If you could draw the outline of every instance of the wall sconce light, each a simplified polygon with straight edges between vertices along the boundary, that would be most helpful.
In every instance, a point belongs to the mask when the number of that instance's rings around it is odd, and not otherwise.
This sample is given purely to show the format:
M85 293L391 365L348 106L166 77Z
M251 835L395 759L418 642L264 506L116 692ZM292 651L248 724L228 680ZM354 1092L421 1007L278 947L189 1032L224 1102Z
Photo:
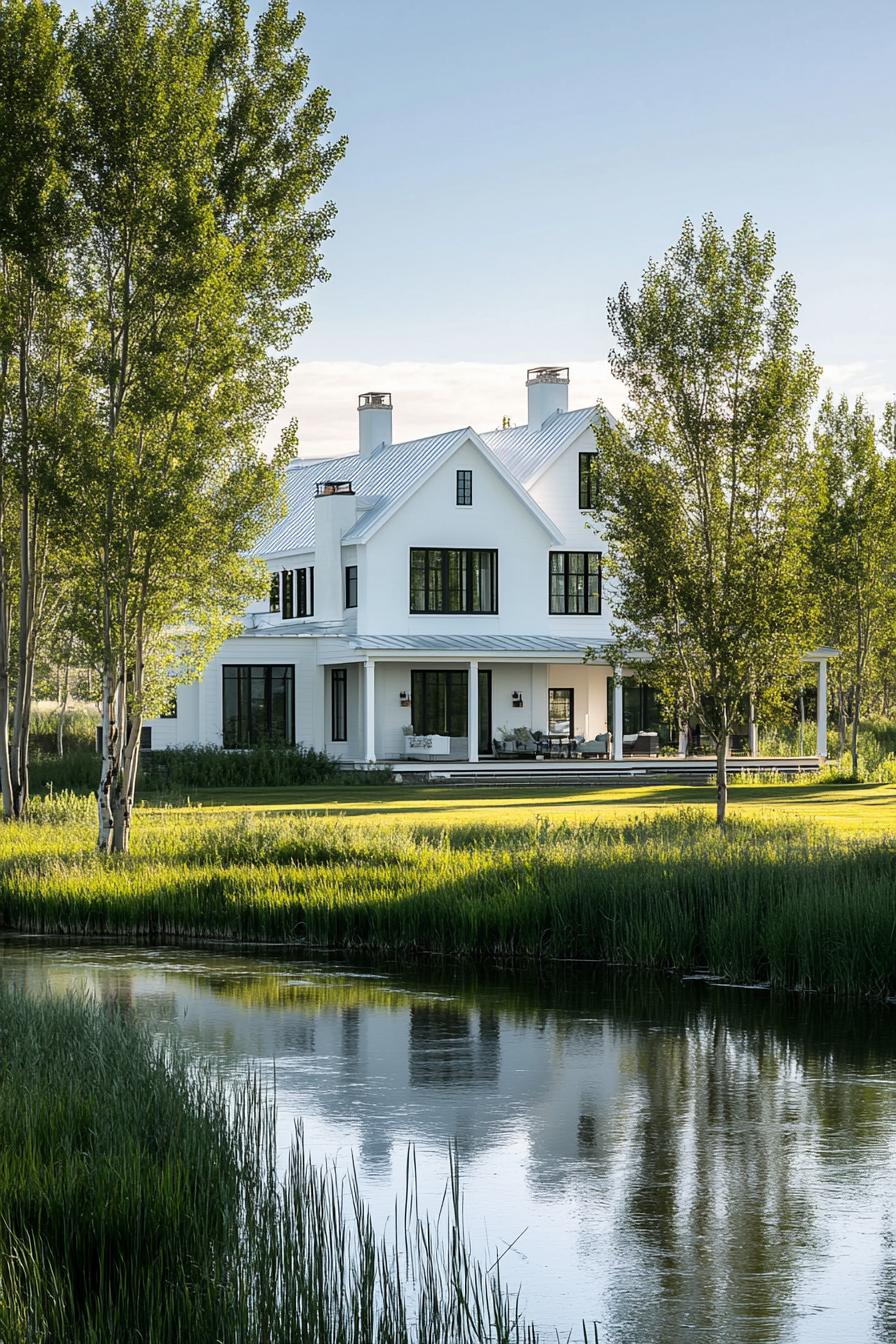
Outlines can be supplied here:
M522 694L517 691L512 691L512 706L515 708L523 708L523 701Z
M402 707L410 707L411 703L411 699L407 692L403 690L400 693L400 703Z

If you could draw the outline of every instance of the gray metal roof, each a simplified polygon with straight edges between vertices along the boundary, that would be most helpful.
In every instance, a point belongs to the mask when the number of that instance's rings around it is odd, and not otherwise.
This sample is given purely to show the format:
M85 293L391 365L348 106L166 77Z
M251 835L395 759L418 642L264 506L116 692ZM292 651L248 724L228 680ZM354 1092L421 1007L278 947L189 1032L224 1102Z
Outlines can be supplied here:
M375 651L406 651L462 652L466 653L485 652L534 652L582 655L587 648L601 649L607 641L578 639L538 635L525 636L475 635L422 635L370 636L366 635L348 636L348 642L353 649Z
M356 453L339 457L300 461L288 468L285 479L286 515L256 545L252 554L264 557L300 554L314 548L313 505L316 483L322 479L350 480L361 507L360 517L342 539L348 545L364 540L377 521L422 482L437 463L475 433L470 427L465 427L403 443L384 445L365 458ZM558 454L593 422L596 413L593 407L553 415L539 431L524 426L490 432L477 437L492 452L504 468L523 488L532 482Z
M532 483L564 448L596 421L597 412L593 406L555 414L539 429L522 426L492 431L481 436L490 449L502 460L507 468L526 486Z
M253 554L262 556L287 555L312 550L314 546L313 504L316 483L323 479L350 480L362 506L368 505L355 524L343 537L343 544L355 543L380 514L411 491L428 473L435 464L473 433L468 426L441 434L399 444L385 445L366 458L356 453L343 457L322 459L289 467L286 473L285 487L287 514L256 544Z

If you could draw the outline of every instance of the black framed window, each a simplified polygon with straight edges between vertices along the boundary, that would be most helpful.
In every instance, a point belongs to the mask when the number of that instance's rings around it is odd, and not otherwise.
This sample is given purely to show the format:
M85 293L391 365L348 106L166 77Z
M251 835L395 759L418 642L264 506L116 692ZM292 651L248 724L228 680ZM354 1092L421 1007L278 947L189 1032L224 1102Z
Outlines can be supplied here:
M251 747L264 743L292 744L294 740L294 667L290 665L224 665L223 670L223 744L225 748Z
M270 612L275 613L280 611L280 573L275 573L271 575L270 585L269 608Z
M453 550L437 548L412 548L410 552L410 612L493 614L498 612L498 550Z
M472 506L472 470L466 469L459 469L456 473L456 502L458 506Z
M283 570L282 574L281 595L281 614L283 619L292 619L294 615L294 575L292 570Z
M296 616L304 617L313 615L314 607L314 566L296 569Z
M357 565L353 565L345 567L345 608L355 608L358 604L358 569Z
M599 508L598 454L591 452L580 452L579 457L579 508L585 510L595 510Z
M574 690L570 688L550 688L548 692L548 731L552 733L573 735L574 730Z
M549 610L551 614L583 614L596 615L601 613L602 587L602 554L598 552L551 552L549 556Z
M332 668L331 673L331 740L335 742L343 742L347 740L347 668Z
M467 672L436 669L422 669L411 672L413 728L416 734L434 734L457 737L467 736L468 690Z

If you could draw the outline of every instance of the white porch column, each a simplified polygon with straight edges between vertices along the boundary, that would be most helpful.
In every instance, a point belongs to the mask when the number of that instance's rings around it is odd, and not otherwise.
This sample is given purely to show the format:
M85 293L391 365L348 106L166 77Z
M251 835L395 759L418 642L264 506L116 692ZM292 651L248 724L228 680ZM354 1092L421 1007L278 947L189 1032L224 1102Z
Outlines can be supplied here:
M623 760L623 703L622 668L617 666L614 670L613 705L613 760Z
M751 757L756 757L758 754L758 727L756 717L756 708L754 696L749 696L748 723L748 752Z
M468 668L468 761L475 764L479 759L478 742L479 720L479 706L478 679L479 665L477 660L469 660Z
M827 752L827 658L822 656L818 661L817 725L817 740L816 753L819 758L826 759Z
M364 664L364 731L365 759L368 763L376 760L375 743L375 659L367 658Z

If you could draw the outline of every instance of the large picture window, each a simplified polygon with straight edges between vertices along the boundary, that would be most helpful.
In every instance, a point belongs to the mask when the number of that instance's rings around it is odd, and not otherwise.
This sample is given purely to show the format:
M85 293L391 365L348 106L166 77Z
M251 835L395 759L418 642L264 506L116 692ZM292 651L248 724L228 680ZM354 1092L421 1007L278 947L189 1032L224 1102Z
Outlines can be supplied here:
M435 734L453 737L463 737L467 735L468 687L466 671L454 671L434 669L412 670L411 679L412 685L413 727L416 734Z
M549 558L549 610L551 614L597 615L601 613L601 552L551 552Z
M335 742L343 742L347 740L347 670L343 668L334 668L331 672L331 739Z
M294 667L290 665L240 665L223 667L223 744L225 748L251 747L265 743L292 744L294 740Z
M496 550L463 550L428 548L412 548L410 554L410 611L417 613L498 613L498 554Z
M584 452L579 454L579 508L583 510L598 510L599 504L598 454L591 452Z

